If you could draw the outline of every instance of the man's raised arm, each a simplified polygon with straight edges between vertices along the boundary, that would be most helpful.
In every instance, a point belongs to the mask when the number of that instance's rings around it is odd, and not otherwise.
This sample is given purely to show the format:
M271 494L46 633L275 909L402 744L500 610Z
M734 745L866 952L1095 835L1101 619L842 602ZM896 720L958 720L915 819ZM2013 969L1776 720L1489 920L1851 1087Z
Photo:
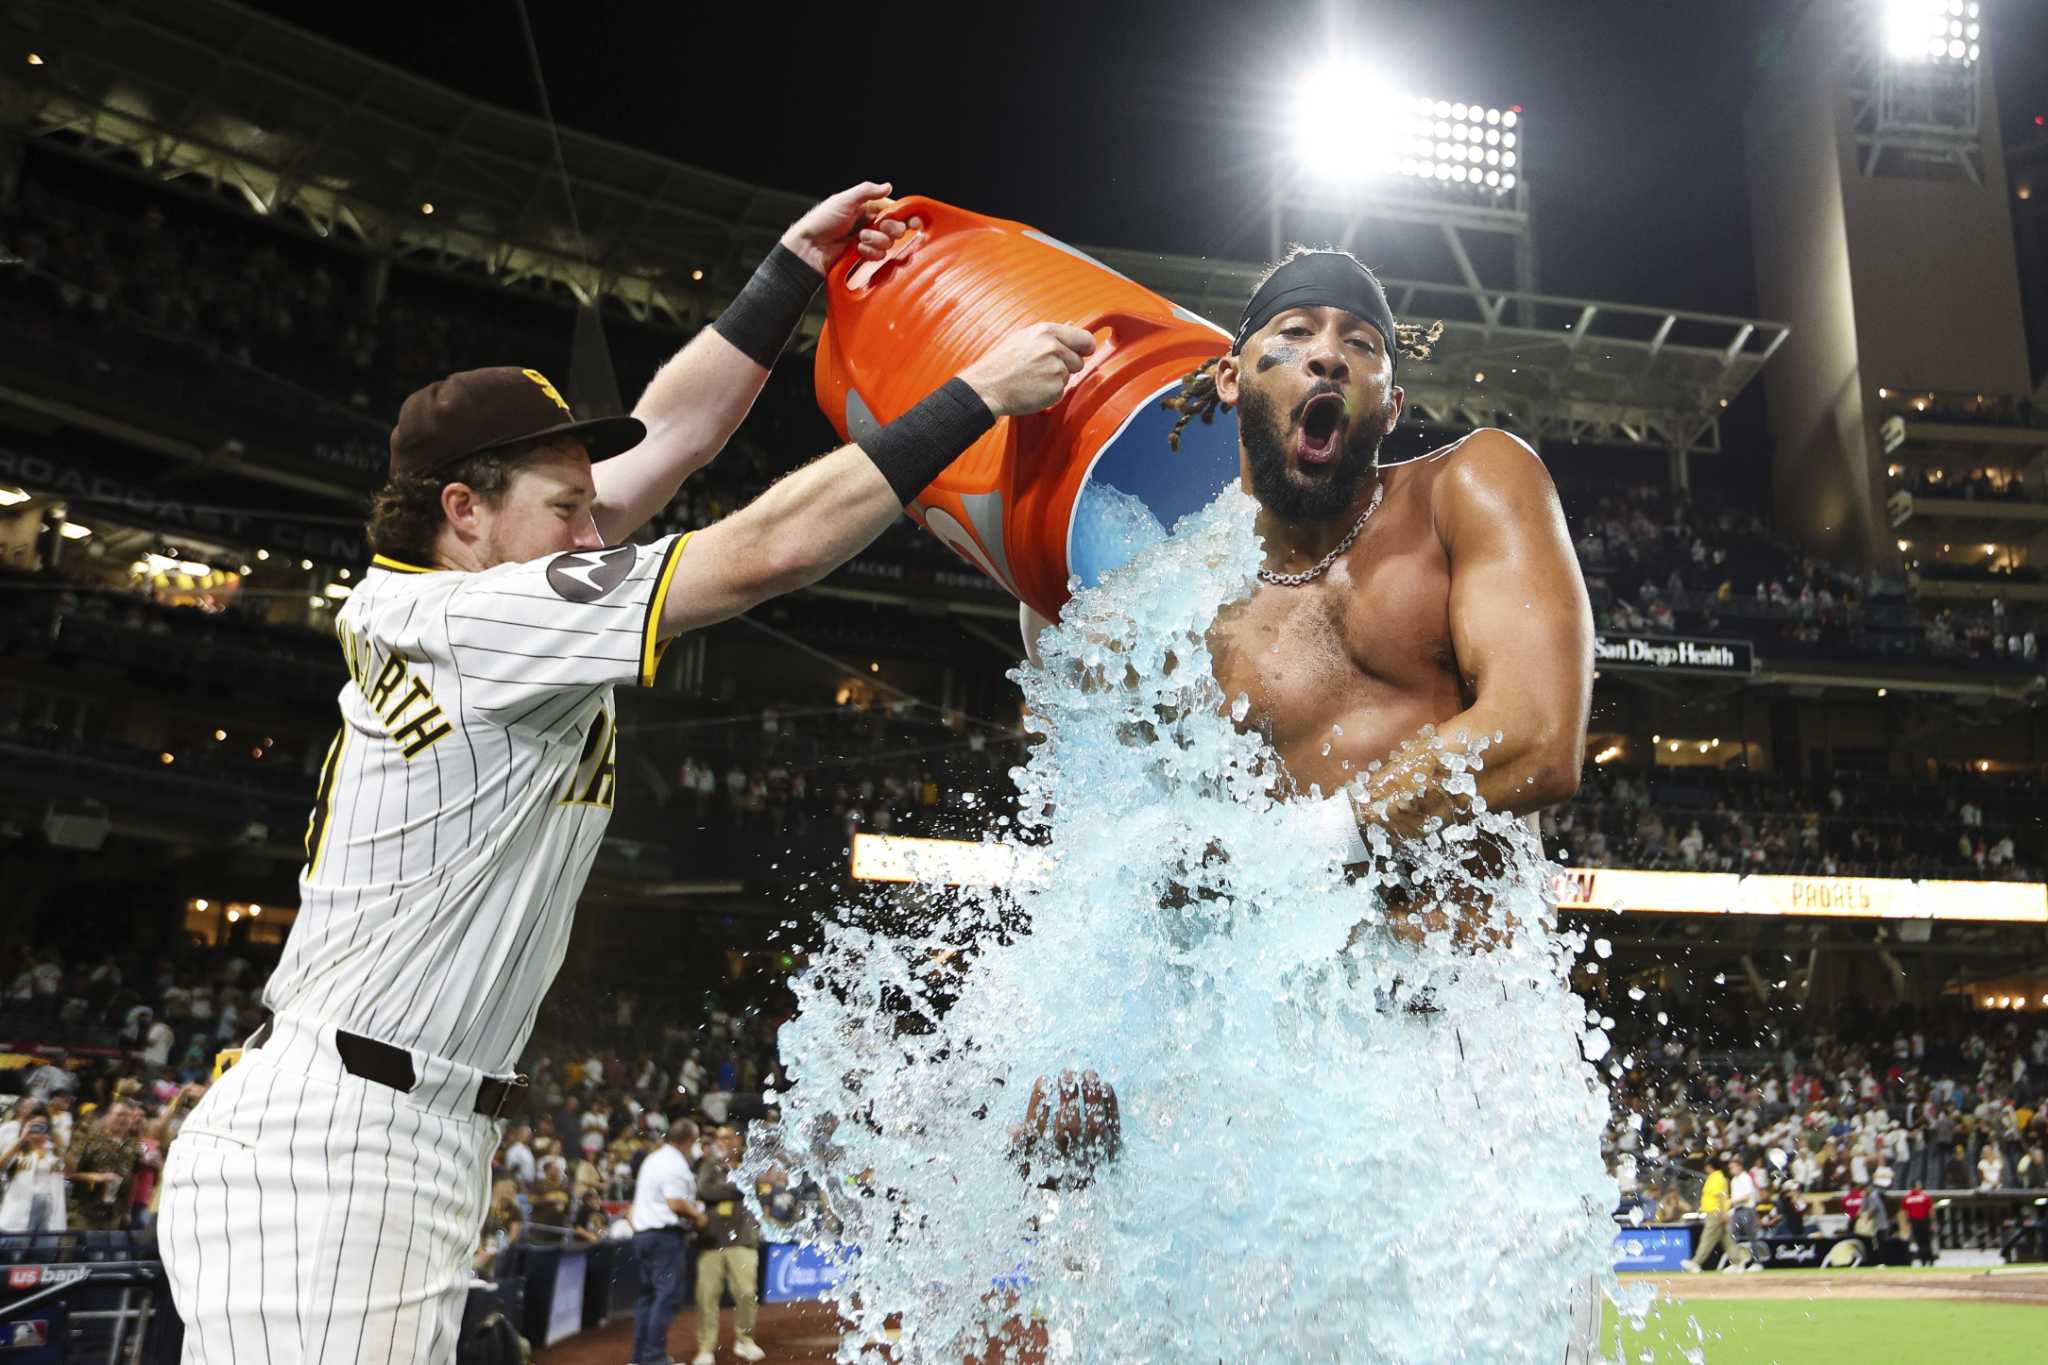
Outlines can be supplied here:
M1536 453L1508 433L1484 429L1467 438L1440 477L1433 494L1436 526L1450 561L1449 625L1458 668L1471 704L1435 728L1448 748L1462 734L1491 741L1474 781L1489 810L1523 815L1566 801L1577 791L1590 705L1593 639L1590 603L1552 481ZM1414 835L1432 815L1449 822L1460 814L1459 803L1445 791L1438 752L1419 740L1403 747L1375 775L1359 814L1398 837Z
M645 424L648 434L636 447L594 467L596 524L605 544L621 544L667 504L687 477L710 462L742 422L833 261L850 245L866 259L879 259L906 226L891 219L870 224L866 207L889 194L888 184L864 181L821 202L790 227L729 308L659 369L631 413Z
M663 638L729 618L763 601L817 581L859 552L904 514L905 506L999 418L1039 411L1057 402L1095 344L1087 330L1045 322L1017 332L862 445L846 445L780 480L747 507L691 536L663 597L658 635Z

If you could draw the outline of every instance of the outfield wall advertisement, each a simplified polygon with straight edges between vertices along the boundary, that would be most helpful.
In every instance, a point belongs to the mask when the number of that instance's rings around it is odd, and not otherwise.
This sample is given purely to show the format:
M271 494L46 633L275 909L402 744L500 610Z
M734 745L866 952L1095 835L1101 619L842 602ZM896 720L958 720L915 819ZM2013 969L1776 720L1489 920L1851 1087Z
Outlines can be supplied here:
M1959 881L1721 873L1611 868L1561 869L1553 883L1559 907L1565 910L1813 918L2048 924L2048 885L2031 882ZM855 834L852 852L852 874L856 879L930 885L1001 885L1043 869L1048 853L1034 849L1020 850L998 843Z
M1562 870L1553 882L1560 908L1571 910L1889 920L1934 920L2048 924L2048 885L2028 882L1985 882L1719 873L1582 868Z

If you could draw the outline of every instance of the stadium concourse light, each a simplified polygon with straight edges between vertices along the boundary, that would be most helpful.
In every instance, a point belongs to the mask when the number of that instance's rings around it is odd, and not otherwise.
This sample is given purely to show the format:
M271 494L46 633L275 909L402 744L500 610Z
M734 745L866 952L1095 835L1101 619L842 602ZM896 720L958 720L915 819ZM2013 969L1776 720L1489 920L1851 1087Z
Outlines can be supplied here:
M1899 63L1956 63L1973 66L1980 58L1982 30L1979 4L1971 0L1883 0L1883 29L1886 53Z
M1518 109L1395 93L1375 73L1353 64L1339 63L1322 69L1312 79L1310 88L1346 91L1365 101L1362 111L1354 108L1339 119L1320 109L1298 115L1291 136L1294 160L1303 174L1318 182L1354 185L1373 179L1399 177L1440 186L1462 186L1488 196L1510 193L1519 179L1521 159L1521 119Z

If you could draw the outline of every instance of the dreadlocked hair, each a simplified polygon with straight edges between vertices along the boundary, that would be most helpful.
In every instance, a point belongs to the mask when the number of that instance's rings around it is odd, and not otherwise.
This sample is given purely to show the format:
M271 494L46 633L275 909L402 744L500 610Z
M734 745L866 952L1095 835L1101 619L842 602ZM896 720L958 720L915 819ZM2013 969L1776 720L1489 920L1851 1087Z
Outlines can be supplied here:
M1182 432L1191 420L1197 417L1205 424L1212 423L1217 409L1229 407L1217 397L1214 374L1220 356L1209 359L1185 376L1178 392L1162 399L1162 408L1180 414L1168 435L1169 449L1178 451Z
M1404 358L1417 361L1429 359L1433 352L1433 344L1440 340L1445 330L1444 324L1440 319L1425 328L1415 323L1396 323L1395 347Z
M1184 377L1180 389L1162 400L1162 408L1180 414L1168 435L1169 448L1177 452L1182 433L1190 421L1198 417L1205 424L1212 423L1217 410L1227 410L1231 405L1221 401L1217 394L1214 375L1220 356L1206 361ZM1417 323L1396 323L1394 345L1403 358L1418 361L1430 359L1435 344L1445 331L1443 321L1437 320L1425 328Z

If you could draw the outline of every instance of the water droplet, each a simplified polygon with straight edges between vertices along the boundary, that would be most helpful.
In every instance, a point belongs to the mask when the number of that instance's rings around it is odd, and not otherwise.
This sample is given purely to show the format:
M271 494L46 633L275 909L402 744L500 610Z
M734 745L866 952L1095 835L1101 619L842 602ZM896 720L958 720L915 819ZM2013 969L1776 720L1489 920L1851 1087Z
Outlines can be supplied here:
M1612 955L1612 942L1606 938L1595 939L1593 946L1596 953L1603 959L1608 958Z

